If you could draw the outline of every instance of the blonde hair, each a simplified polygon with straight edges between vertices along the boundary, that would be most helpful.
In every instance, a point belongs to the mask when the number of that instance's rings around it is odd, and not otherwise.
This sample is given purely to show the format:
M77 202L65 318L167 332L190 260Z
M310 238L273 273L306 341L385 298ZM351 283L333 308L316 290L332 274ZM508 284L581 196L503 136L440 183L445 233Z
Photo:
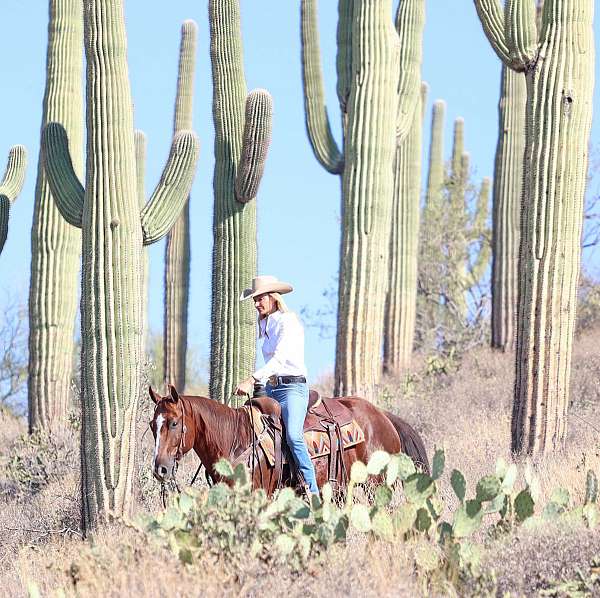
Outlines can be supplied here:
M271 292L267 293L272 297L275 302L276 307L279 312L285 313L290 311L285 302L281 294L277 292ZM259 314L258 318L259 338L263 336L263 333L261 329L260 324L261 319L266 319L269 316L265 316L262 318Z

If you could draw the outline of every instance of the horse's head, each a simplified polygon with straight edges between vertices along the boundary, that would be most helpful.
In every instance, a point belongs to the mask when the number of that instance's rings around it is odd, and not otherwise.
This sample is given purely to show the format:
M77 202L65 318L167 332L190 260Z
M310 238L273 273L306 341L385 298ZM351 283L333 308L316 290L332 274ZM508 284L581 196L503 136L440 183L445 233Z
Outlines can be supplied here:
M185 439L186 428L184 404L174 387L170 386L168 395L164 397L159 396L150 386L149 395L156 406L150 426L155 440L153 463L153 474L159 481L164 482L174 479L177 461L181 458Z

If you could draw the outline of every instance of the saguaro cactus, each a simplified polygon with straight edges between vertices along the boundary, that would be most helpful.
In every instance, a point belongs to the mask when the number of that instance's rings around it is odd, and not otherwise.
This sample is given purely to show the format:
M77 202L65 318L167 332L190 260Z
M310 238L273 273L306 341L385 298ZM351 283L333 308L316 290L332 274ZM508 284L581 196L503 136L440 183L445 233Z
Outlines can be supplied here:
M137 129L134 133L134 139L136 170L136 177L139 209L142 210L146 203L145 178L147 146L147 140L144 132ZM142 259L143 264L141 288L143 311L143 328L144 332L142 340L142 348L147 351L146 345L148 333L148 291L149 269L149 259L148 252L143 252Z
M35 196L34 215L31 233L31 250L32 254L29 305L29 352L28 411L29 429L47 428L54 422L64 420L69 406L74 344L74 331L79 285L81 232L63 219L53 199L44 169L40 150ZM82 82L83 60L83 8L81 0L50 0L49 13L46 88L43 102L42 129L50 121L60 122L67 132L75 171L80 176L83 169L83 87Z
M490 254L489 231L487 227L487 220L489 212L489 195L491 181L484 177L472 214L469 209L470 197L472 192L470 182L470 155L464 151L464 120L460 118L455 120L453 149L449 172L446 184L448 195L448 215L445 222L446 238L444 243L447 266L444 292L446 303L464 325L468 322L468 294L473 287L478 284L488 267Z
M566 433L566 414L569 401L569 379L581 250L580 245L592 109L594 75L593 0L545 0L539 33L536 23L536 4L534 0L508 0L504 9L498 0L474 0L485 33L500 59L513 70L526 73L527 86L525 167L521 225L516 352L516 376L512 424L512 449L516 452L540 453L563 445Z
M24 146L19 145L11 147L9 154L6 170L2 181L0 184L0 253L1 255L8 233L8 226L11 203L15 201L21 190L24 183L27 159L27 155Z
M393 192L393 174L397 143L402 142L412 124L419 95L424 7L424 0L401 0L396 15L396 31L390 22L391 0L339 0L337 88L343 123L343 152L339 150L331 133L325 106L318 43L316 0L303 0L301 13L303 70L306 122L310 141L317 159L329 172L342 175L342 226L338 299L338 320L336 346L335 389L336 394L360 393L371 397L382 371L381 349L388 270L389 239ZM390 125L389 114L396 114L395 130Z
M394 190L390 246L389 285L385 311L384 338L384 370L391 373L397 373L409 365L414 343L416 318L418 255L420 214L422 133L423 113L427 89L426 84L422 84L420 97L413 116L413 123L406 138L397 145L394 176Z
M430 347L436 344L437 332L437 324L440 318L441 295L437 291L444 275L443 228L440 224L441 215L445 214L444 195L445 176L444 163L444 120L446 104L442 99L433 103L430 139L428 172L424 204L419 235L419 253L420 257L418 265L419 291L417 306L417 315L419 322L420 337L418 341L420 345Z
M472 312L469 297L480 282L488 266L490 253L489 232L487 225L490 179L484 178L477 196L470 181L469 156L464 147L464 120L459 118L455 120L452 153L448 168L444 167L443 150L443 125L445 104L442 100L434 104L432 122L429 173L420 242L419 289L418 315L419 321L419 344L428 350L454 346L469 325Z
M190 262L189 199L183 208L182 213L167 237L165 253L165 269L164 280L165 294L163 350L165 384L174 384L182 393L185 389L186 379L187 328L189 292ZM179 131L192 128L193 90L195 66L197 27L194 21L188 20L182 26L174 128L175 133Z
M515 331L517 316L517 280L521 199L523 187L525 138L525 115L527 94L525 75L514 71L503 64L502 69L499 108L499 134L496 152L493 194L492 243L492 286L491 341L492 347L504 350L513 350L515 345Z
M239 0L209 0L209 9L213 87L213 113L215 128L215 168L213 181L215 202L213 230L214 240L213 252L210 378L210 397L228 403L237 382L250 375L255 366L256 322L255 310L249 302L239 302L240 295L256 274L257 247L256 241L256 198L271 137L272 99L266 90L253 90L247 97L243 63Z
M142 306L142 248L164 236L175 222L189 194L198 153L198 142L194 133L183 131L175 135L168 160L159 183L146 206L140 211L137 185L132 105L126 56L126 36L122 0L85 0L84 5L84 40L87 63L87 158L85 191L73 170L66 131L57 123L49 123L44 130L42 142L45 168L54 198L65 219L82 229L82 287L81 310L82 334L82 477L83 521L85 530L93 529L99 520L122 516L130 508L134 459L136 409L141 385L143 323Z

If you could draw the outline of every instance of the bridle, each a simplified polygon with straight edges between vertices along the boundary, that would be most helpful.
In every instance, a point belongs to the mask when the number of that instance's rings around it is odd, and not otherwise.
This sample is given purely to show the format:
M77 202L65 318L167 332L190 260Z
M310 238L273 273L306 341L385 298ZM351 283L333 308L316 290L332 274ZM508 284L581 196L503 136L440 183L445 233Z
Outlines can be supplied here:
M164 509L167 507L167 496L170 490L172 492L182 493L176 481L176 475L178 468L179 461L183 455L183 448L185 445L185 435L187 431L187 427L185 423L186 417L184 400L180 397L178 402L181 404L182 415L181 416L181 429L182 429L174 458L173 477L168 482L162 481L161 484L161 498Z
M255 471L259 461L258 447L263 437L266 433L266 429L260 436L257 436L254 424L254 412L252 408L242 407L248 415L250 422L251 440L249 446L242 451L238 456L234 457L237 446L239 427L239 417L236 421L235 431L227 457L233 468L241 463L245 463L251 471L251 479L254 478ZM185 404L181 396L178 401L181 405L181 420L182 430L176 450L174 458L174 465L173 478L166 482L161 482L161 496L163 507L167 507L167 496L169 491L181 492L176 480L176 475L178 467L179 461L183 456L183 450L185 446L187 427L185 423L186 419L186 413ZM202 463L200 463L189 485L193 485L202 467ZM207 470L206 475L207 482L211 485L215 482ZM261 478L262 484L262 469L259 467Z
M180 397L178 402L181 404L181 409L182 413L181 420L182 429L179 442L177 448L175 455L175 462L177 465L183 454L183 450L182 450L185 445L185 435L187 431L186 421L185 404L182 397Z

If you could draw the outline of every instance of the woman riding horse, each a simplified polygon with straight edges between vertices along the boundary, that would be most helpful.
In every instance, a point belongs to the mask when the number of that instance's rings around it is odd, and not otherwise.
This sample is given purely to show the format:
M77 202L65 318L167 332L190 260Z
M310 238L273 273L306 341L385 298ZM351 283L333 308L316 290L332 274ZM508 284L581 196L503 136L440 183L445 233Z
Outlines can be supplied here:
M252 281L252 287L245 290L240 297L241 301L253 299L258 315L259 337L263 339L262 349L265 365L237 385L235 395L252 395L254 383L266 383L266 393L280 404L282 417L286 432L286 440L298 469L307 487L307 493L319 494L314 468L304 439L303 426L308 407L309 391L306 379L307 372L304 360L304 331L298 316L287 308L281 295L292 291L293 287L289 284L278 280L273 276L257 276Z

